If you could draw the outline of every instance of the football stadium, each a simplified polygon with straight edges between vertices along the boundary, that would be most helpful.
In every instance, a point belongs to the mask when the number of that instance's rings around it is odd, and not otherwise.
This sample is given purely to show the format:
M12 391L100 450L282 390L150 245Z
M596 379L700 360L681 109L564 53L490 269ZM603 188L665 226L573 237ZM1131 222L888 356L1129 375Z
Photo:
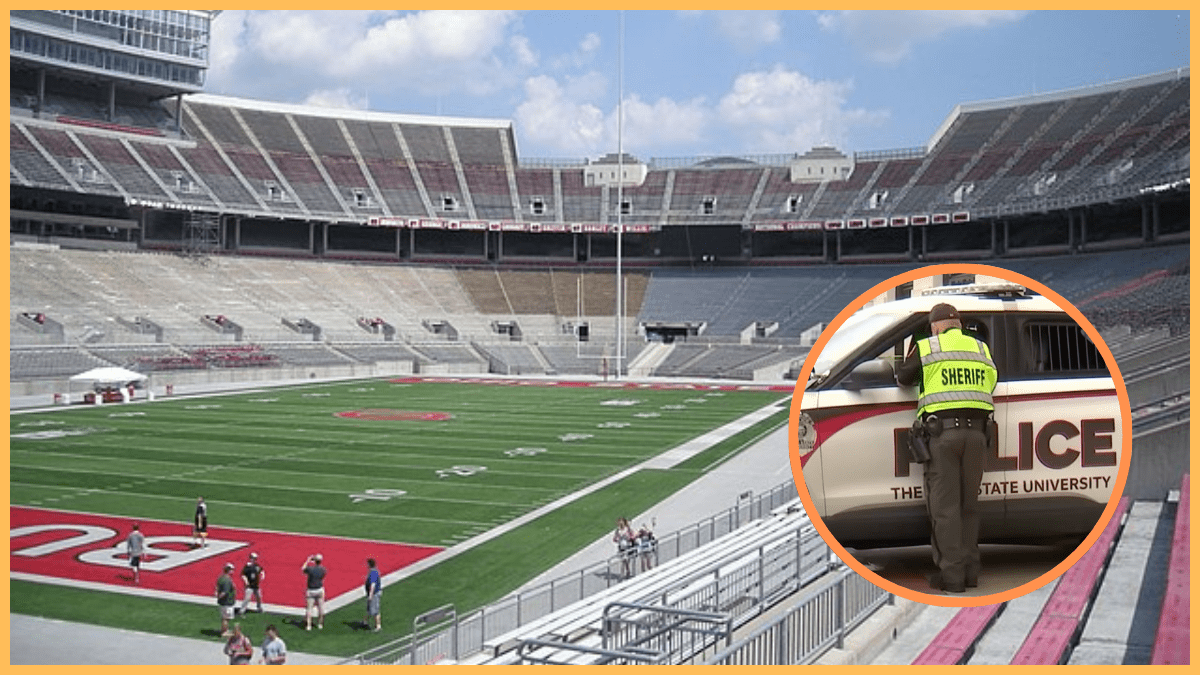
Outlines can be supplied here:
M224 636L213 585L230 564L242 607L241 567L254 557L266 572L257 606L230 613L255 642L274 623L295 663L410 664L1187 663L1189 658L1190 71L1186 68L1059 92L961 104L930 124L927 146L848 153L829 145L768 155L647 159L625 151L577 161L519 157L512 121L334 109L205 94L211 11L10 11L10 619L13 663L220 663ZM843 308L883 280L934 263L984 263L1042 282L1082 310L1114 354L1132 406L1132 458L1117 513L1078 564L1034 593L990 606L946 607L910 602L868 582L834 557L801 507L788 462L788 412L802 366L819 335ZM307 631L303 567L318 553L326 569L322 623ZM383 629L374 631L362 611L368 557L381 575ZM138 577L131 571L127 542L135 523L146 540ZM631 548L617 549L613 521L629 519ZM971 284L971 275L944 275L941 285ZM85 645L82 655L56 651L65 642Z

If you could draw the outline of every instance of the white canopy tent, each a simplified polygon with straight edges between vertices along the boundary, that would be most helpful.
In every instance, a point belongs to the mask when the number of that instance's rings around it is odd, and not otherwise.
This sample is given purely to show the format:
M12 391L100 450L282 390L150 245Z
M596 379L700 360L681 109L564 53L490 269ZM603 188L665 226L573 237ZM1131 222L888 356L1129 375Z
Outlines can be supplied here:
M71 389L78 383L84 384L88 390L99 393L106 389L116 389L120 391L123 399L129 401L130 394L125 387L135 383L141 383L148 379L146 375L120 367L98 367L70 377ZM70 400L70 393L68 393L68 403Z

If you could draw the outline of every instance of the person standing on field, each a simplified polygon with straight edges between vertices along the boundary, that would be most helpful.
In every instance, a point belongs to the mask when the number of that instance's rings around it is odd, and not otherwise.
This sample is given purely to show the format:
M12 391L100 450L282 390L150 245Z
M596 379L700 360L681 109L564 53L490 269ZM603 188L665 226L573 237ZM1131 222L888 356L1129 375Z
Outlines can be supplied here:
M133 579L136 584L140 584L140 564L144 549L144 536L140 530L139 524L135 523L132 526L132 530L126 541L127 552L129 563L133 573Z
M327 570L322 564L323 557L320 553L310 556L302 567L302 571L306 576L306 611L305 615L306 625L306 630L311 630L313 609L316 608L318 615L318 630L323 628L325 590L323 585Z
M251 552L248 560L241 570L241 574L244 584L244 596L240 611L244 615L246 611L252 594L255 598L257 603L257 612L261 614L263 610L261 583L265 577L265 571L258 562L258 556L257 552Z
M220 611L221 621L221 637L229 637L229 623L234 617L234 610L236 602L236 588L232 576L235 565L231 562L226 562L222 573L218 578L216 584L216 600Z
M374 632L381 631L381 613L380 608L382 588L380 575L374 558L367 558L368 573L365 583L365 590L367 602L366 617L363 624L369 627L371 617L374 617Z
M207 528L208 524L206 503L201 495L198 500L194 514L193 527L194 546L203 547L207 547Z

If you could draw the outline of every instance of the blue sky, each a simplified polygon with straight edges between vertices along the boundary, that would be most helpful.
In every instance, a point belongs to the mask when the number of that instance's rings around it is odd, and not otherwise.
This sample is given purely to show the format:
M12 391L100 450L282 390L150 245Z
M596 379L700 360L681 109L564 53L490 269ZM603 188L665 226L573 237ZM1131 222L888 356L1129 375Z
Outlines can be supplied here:
M619 69L619 12L401 11L226 11L215 20L207 92L285 102L406 113L513 120L520 157L594 158L617 148L618 73L623 73L625 150L640 158L802 152L818 144L832 144L848 152L923 146L956 104L1048 92L1107 82L1189 66L1190 14L1182 11L980 11L946 12L902 11L627 11L624 15L624 69Z

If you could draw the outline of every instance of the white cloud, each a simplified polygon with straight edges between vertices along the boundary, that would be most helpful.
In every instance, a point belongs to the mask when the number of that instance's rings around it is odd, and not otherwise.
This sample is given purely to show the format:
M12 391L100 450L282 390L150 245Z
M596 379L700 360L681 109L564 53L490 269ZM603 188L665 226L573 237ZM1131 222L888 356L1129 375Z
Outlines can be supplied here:
M590 32L580 39L574 50L559 55L551 60L550 69L555 71L566 72L587 67L595 60L595 56L602 44L602 37L597 32Z
M579 47L582 52L587 53L591 53L597 50L601 45L601 38L598 34L593 32L594 33L588 33L580 43Z
M602 152L605 146L603 142L605 122L603 113L598 107L584 100L575 99L552 77L542 75L528 79L525 84L525 99L516 110L515 121L519 129L517 137L550 149L554 152L576 155L589 155Z
M567 78L563 83L548 76L529 77L525 85L525 100L518 106L515 117L518 128L518 137L551 153L594 157L616 150L618 142L617 108L613 105L604 109L595 102L605 97L607 81L602 74L592 72L577 78ZM693 144L703 140L712 113L702 98L679 102L666 98L648 102L634 94L625 99L623 137L625 147L644 154L660 148Z
M845 35L872 60L883 63L894 63L906 57L917 44L936 40L944 35L962 30L979 29L1020 20L1028 12L1018 11L842 11L819 14L818 23L825 30Z
M744 73L737 77L732 88L718 103L716 111L721 125L727 127L739 140L744 152L761 152L768 153L806 150L814 145L823 143L842 144L846 142L853 127L878 124L886 117L886 113L847 108L847 98L853 87L850 82L819 81L777 65L773 70Z
M735 46L741 49L751 49L778 41L782 33L779 13L774 11L723 11L715 14L719 31Z
M354 94L347 88L340 88L336 89L324 89L311 92L303 102L304 105L331 108L351 109L364 110L369 108L369 100L365 93L361 95Z
M625 96L623 139L624 149L640 157L692 154L698 151L731 154L801 152L821 143L844 146L855 128L880 124L887 116L886 112L849 108L848 99L853 87L850 82L817 81L778 65L772 70L739 74L729 91L714 103L702 97L680 100L663 97L650 101L635 93ZM599 103L604 98L604 77L595 73L561 82L547 75L527 79L524 100L515 112L519 138L538 148L537 155L597 156L617 149L616 105Z
M206 79L207 83L218 82L229 77L242 52L241 45L245 31L246 12L242 10L224 11L211 26L209 50L210 58Z
M513 52L519 65L525 67L531 67L536 66L539 61L539 57L537 53L533 48L528 38L524 36L513 36L510 40L510 48Z
M255 95L267 81L275 91L286 86L293 99L298 98L293 89L335 90L348 82L378 90L386 88L437 94L463 92L480 95L518 84L522 73L538 60L527 39L513 34L519 21L514 11L424 11L420 12L308 11L225 12L214 22L214 66L211 77L225 92Z
M690 146L712 140L705 137L713 114L702 98L679 102L666 98L661 98L652 103L643 102L636 94L626 97L624 108L624 148ZM611 138L610 147L615 150L616 144L616 111L610 115Z

